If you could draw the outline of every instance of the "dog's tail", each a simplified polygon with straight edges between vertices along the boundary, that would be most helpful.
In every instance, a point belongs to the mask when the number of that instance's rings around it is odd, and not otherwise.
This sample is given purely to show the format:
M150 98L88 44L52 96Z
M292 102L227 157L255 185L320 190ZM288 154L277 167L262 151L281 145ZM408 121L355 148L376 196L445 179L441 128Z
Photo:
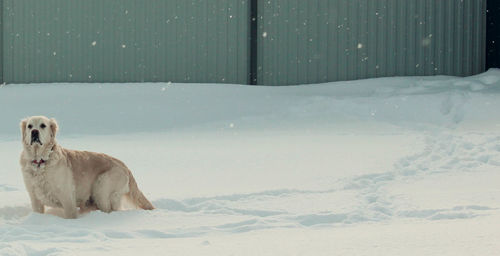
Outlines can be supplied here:
M136 181L130 171L129 172L129 196L130 198L136 205L145 210L151 210L155 209L151 202L149 201L139 189Z

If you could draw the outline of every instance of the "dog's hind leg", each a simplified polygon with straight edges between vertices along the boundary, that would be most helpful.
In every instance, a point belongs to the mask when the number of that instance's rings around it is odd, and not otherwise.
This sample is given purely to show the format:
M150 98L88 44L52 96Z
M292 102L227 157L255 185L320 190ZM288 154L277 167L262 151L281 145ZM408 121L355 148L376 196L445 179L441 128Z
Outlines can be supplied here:
M118 168L114 168L102 174L98 177L93 185L92 192L92 197L94 200L96 205L101 211L110 213L108 212L119 210L121 205L121 199L124 194L128 193L129 189L128 185L129 179L125 173L123 169Z

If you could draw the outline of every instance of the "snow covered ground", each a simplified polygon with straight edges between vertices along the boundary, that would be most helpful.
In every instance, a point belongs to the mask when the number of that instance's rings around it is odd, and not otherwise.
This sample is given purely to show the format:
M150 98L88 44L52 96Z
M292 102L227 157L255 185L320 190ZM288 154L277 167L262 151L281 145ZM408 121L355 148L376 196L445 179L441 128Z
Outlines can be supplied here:
M480 75L466 78L446 77L389 78L287 87L260 87L233 85L191 84L66 84L4 85L0 92L0 255L213 255L496 255L500 253L500 77L500 70L493 70ZM76 220L61 219L56 208L43 215L32 213L19 169L18 158L21 148L18 124L23 117L40 114L57 118L61 127L58 143L67 148L104 152L121 159L131 168L142 190L158 209L151 211L128 210L109 214L94 212L82 215Z

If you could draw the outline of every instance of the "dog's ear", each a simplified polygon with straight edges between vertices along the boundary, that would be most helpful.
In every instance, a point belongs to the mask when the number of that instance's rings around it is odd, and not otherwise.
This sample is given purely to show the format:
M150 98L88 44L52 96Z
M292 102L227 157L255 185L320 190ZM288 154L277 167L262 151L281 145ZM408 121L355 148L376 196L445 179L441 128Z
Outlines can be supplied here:
M58 130L58 125L56 119L52 118L50 120L50 128L52 132L52 133L51 137L55 137L56 134Z
M20 123L20 127L22 135L23 141L24 141L26 135L25 133L28 120L28 118L23 119Z

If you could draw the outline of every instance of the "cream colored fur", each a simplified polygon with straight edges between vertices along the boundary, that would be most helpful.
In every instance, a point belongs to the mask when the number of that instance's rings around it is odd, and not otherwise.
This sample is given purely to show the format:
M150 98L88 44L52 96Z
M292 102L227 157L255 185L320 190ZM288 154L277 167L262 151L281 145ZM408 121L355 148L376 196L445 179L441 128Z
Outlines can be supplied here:
M78 208L82 211L90 209L98 209L107 212L119 210L122 197L126 196L140 208L150 210L154 208L138 188L133 175L123 162L106 154L65 149L58 145L55 138L58 128L56 120L41 116L34 116L22 120L20 125L22 134L23 150L21 154L20 162L25 184L30 197L33 211L44 214L45 206L63 208L65 218L77 218ZM39 132L39 142L32 143L32 133L35 128Z

